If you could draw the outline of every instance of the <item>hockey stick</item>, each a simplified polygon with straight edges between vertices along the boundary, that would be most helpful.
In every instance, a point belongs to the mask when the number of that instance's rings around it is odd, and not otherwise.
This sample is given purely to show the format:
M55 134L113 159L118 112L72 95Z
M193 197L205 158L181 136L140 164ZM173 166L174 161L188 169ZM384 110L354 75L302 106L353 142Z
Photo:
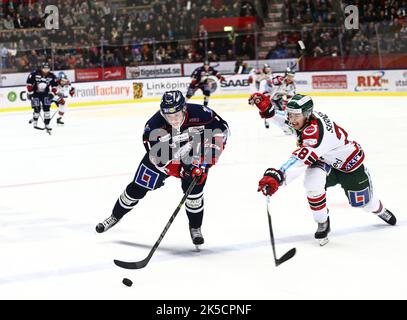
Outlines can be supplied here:
M299 39L298 44L300 48L300 55L298 59L297 57L297 61L290 67L291 70L295 68L300 62L305 52L305 45L301 39L300 41Z
M114 260L114 263L119 267L126 269L140 269L145 267L148 263L152 257L154 253L160 244L160 243L180 210L186 199L190 194L195 186L197 182L199 177L197 175L191 183L177 207L167 223L164 229L160 235L158 239L152 248L150 252L146 258L140 261L136 262L127 262L119 260Z
M276 267L288 260L292 258L296 253L296 248L292 248L287 252L280 258L278 260L276 253L274 237L272 228L272 224L270 211L269 209L270 197L271 196L267 195L267 210L269 227L271 242Z
M41 127L35 126L34 129L41 130L45 130L45 127ZM39 116L44 124L45 126L45 123L41 113L41 112L40 110ZM34 120L34 118L30 120L29 123L31 124Z
M59 112L59 109L55 110L55 111L50 119L50 123L56 114L57 113Z
M40 128L39 130L46 130L46 131L50 136L51 134L51 130L53 129L47 129L46 126L45 121L41 113L41 112L39 113L41 120L42 118L42 120L44 124L44 128Z

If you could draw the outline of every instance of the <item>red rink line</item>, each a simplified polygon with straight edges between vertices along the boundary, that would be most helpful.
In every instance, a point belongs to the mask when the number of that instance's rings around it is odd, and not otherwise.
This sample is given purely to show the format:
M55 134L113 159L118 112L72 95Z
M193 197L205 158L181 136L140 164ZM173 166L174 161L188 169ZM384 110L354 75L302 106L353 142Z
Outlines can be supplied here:
M61 183L75 181L87 180L98 179L108 178L110 177L127 176L132 174L134 173L118 173L120 174L116 174L97 176L83 177L79 178L75 178L63 179L46 181L34 182L25 183L8 185L0 185L0 188L7 188L24 187L29 186L46 184Z

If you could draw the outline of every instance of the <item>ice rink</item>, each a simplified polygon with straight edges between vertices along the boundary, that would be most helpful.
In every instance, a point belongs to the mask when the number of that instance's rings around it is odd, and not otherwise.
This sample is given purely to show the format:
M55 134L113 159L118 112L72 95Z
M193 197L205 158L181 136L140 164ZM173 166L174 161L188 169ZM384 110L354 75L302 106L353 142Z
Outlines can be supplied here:
M65 127L57 127L53 118L53 136L33 129L28 123L31 112L0 114L1 149L0 190L0 299L407 299L407 215L405 205L407 173L407 110L405 97L314 97L315 109L326 113L350 134L349 138L360 143L366 152L366 163L372 175L375 191L398 219L397 227L390 226L374 215L349 207L344 192L338 187L329 189L327 195L332 230L329 244L321 248L313 237L316 225L309 210L301 177L289 186L281 188L271 199L271 210L278 257L294 246L297 250L296 257L275 268L269 236L265 197L256 192L258 181L267 167L279 167L296 147L294 137L284 136L276 126L266 130L256 110L248 106L246 99L212 100L210 106L229 123L232 135L219 162L210 172L205 190L205 213L202 230L206 241L201 252L195 252L190 238L186 214L182 209L146 268L138 270L124 270L113 265L113 259L136 261L145 258L182 197L180 182L174 178L167 179L164 187L149 193L119 224L104 234L96 234L94 226L110 214L117 198L132 178L145 151L141 140L144 124L158 108L158 103L73 109L68 110ZM133 280L133 287L125 287L121 281L124 276Z

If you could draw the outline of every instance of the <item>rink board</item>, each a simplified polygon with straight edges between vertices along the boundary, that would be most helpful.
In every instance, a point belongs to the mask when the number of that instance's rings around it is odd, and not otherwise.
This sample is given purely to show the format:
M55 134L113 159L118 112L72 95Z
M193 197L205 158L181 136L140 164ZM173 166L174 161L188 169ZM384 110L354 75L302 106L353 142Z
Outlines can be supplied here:
M326 72L301 72L296 74L297 91L314 96L407 96L407 70L387 70L385 71L348 71ZM133 103L137 105L141 103L159 101L163 93L170 90L179 90L186 93L190 82L190 77L172 77L170 78L141 79L94 82L79 82L74 84L76 91L75 96L67 98L67 102L70 107L101 106L108 104L124 104ZM230 75L221 83L214 77L211 83L211 99L249 98L250 93L257 91L254 85L248 82L248 75ZM25 86L0 88L0 112L30 110L30 105L27 99ZM202 90L197 90L193 99L202 99Z

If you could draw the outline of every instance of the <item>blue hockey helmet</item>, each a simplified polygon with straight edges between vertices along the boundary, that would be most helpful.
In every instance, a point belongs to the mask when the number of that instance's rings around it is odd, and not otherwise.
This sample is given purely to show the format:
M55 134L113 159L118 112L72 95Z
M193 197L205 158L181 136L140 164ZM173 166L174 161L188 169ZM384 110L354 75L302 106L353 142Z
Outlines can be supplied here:
M59 79L63 79L67 80L68 79L66 74L64 73L66 72L61 71L57 74L57 78Z
M169 124L173 127L179 129L182 125L185 118L186 101L181 91L177 90L169 91L165 92L162 98L160 105L160 113Z
M42 72L47 73L50 71L50 67L48 62L43 62L42 64L41 62L41 66L40 68Z
M168 91L163 94L160 105L160 110L162 115L164 115L176 113L185 109L186 103L185 99L181 91L177 90L173 90L175 91Z

